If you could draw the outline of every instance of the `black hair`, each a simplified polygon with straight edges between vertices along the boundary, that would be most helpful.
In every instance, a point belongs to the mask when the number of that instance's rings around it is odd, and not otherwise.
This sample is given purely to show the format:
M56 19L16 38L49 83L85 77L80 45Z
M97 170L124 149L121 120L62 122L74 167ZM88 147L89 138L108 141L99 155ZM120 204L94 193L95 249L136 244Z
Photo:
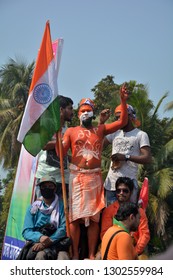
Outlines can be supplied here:
M115 219L119 221L123 221L126 220L132 213L135 217L138 213L139 211L139 208L137 204L130 202L123 202L125 203L121 203L119 208L115 216Z
M68 105L71 105L69 104L73 105L73 100L71 98L60 95L59 94L58 99L60 104L60 108L61 106L64 110Z
M132 192L134 187L134 185L133 180L128 177L119 177L116 182L115 185L116 191L118 187L118 186L122 184L124 184L129 188L130 192Z

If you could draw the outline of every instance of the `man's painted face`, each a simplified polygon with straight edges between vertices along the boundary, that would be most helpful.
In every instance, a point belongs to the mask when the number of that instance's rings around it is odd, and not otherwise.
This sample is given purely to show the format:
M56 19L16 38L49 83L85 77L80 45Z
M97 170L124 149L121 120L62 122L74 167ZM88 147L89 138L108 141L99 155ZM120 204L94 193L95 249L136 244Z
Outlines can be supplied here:
M90 119L92 122L93 112L93 108L92 110L91 106L87 105L82 105L79 110L78 115L78 116L80 120L80 124L81 124L86 121Z

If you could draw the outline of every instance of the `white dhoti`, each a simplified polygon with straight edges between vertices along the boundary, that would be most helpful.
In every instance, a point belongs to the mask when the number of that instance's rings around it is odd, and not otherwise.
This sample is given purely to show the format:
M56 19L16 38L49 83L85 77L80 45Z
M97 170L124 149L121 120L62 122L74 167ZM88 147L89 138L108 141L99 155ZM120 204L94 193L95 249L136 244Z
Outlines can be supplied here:
M100 215L100 211L105 207L104 198L104 191L101 173L101 168L90 169L86 169L80 168L70 163L70 168L69 191L69 220L70 222L74 221L78 219L85 219L85 224L89 223L90 219L96 222L99 222Z

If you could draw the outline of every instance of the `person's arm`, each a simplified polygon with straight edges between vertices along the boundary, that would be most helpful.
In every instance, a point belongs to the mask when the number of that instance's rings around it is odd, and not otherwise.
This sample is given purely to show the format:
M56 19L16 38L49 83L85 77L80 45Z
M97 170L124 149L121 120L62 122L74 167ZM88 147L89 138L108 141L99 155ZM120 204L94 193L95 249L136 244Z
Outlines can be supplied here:
M121 103L122 107L122 111L120 117L121 118L112 123L108 124L104 124L104 134L106 135L114 132L123 127L127 124L128 120L128 115L126 101L127 100L129 96L128 97L128 92L125 85L123 85L120 90Z
M135 247L135 249L138 255L140 255L144 250L148 243L150 239L150 233L148 225L148 220L144 210L142 209L140 209L140 221L137 233L134 233L134 237L135 239L135 234L139 235L138 236Z
M103 210L102 214L101 225L100 237L102 241L103 236L107 230L107 229L113 225L113 216L117 213L113 213L114 211L114 209L112 205L109 206Z
M124 232L117 235L117 249L118 259L121 260L133 260L138 259L136 252L135 254L134 246L133 246L131 237L128 233Z
M130 155L129 159L127 160L129 161L140 164L147 164L151 162L151 150L149 146L145 146L141 148L140 149L140 155L136 156L137 155ZM125 154L117 153L116 153L111 156L112 161L126 161L126 159Z
M150 147L146 146L141 148L140 149L140 154L139 156L135 156L131 155L129 160L139 164L147 164L151 163L151 151Z
M71 130L73 129L72 128L68 128L64 134L62 140L62 148L63 156L66 156L71 144L71 142L70 135L71 135L75 132ZM59 143L56 143L56 150L58 157L60 153L59 148Z
M44 146L43 150L51 150L55 149L56 141L56 135L54 134L51 140Z
M111 114L110 109L105 109L103 110L102 110L99 117L99 121L98 125L103 124L108 120Z
M64 237L66 236L66 223L64 211L63 201L59 199L59 224L57 229L50 237L51 240L54 241L58 241Z
M50 141L44 146L43 150L54 150L56 146L56 140L57 142L56 137L57 137L55 133L54 135ZM63 136L64 134L67 129L67 127L65 126L61 126L62 129L61 130Z
M52 140L50 141L44 146L43 150L51 150L55 149L56 141L57 140Z
M43 234L38 231L35 231L34 228L35 228L34 221L34 214L33 216L30 212L31 206L27 209L24 222L23 232L22 230L22 235L24 238L24 239L28 241L39 242L40 238Z

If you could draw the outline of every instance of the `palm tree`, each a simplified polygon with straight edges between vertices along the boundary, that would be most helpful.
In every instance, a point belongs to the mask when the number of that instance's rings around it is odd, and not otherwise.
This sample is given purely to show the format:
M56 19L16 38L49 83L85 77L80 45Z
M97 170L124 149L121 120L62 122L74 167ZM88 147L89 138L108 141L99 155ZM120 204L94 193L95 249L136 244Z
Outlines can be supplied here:
M0 133L0 160L3 164L4 168L9 170L8 174L6 179L3 179L4 187L5 191L2 200L2 207L0 215L0 226L1 230L0 235L0 246L2 242L6 224L11 195L13 188L13 184L15 176L18 158L20 151L21 144L17 140L17 136L26 103L30 85L34 67L34 62L28 65L24 61L16 60L16 61L10 58L7 64L3 65L0 70Z
M152 225L154 225L154 231L157 235L162 237L166 245L170 241L170 236L170 235L166 234L170 231L169 220L172 216L173 210L173 206L170 202L173 198L173 159L172 161L173 155L173 119L165 121L164 119L161 123L160 130L162 133L163 142L161 147L158 145L153 158L152 166L150 166L149 175L149 179L151 186L151 192L148 212L150 219ZM173 238L172 234L171 238Z
M1 207L0 212L0 257L1 255L2 247L3 243L4 233L5 233L6 223L8 215L9 205L10 207L11 196L13 188L13 183L16 170L9 170L5 179L2 179L2 186L4 191L4 195L2 196L0 196Z
M20 124L22 119L23 113L27 99L28 94L33 72L34 66L34 62L28 65L25 62L18 59L16 61L10 58L8 63L2 66L0 70L0 120L1 124L0 131L0 161L3 161L3 168L10 168L16 166L17 164L21 144L17 140L17 136Z
M171 202L170 204L170 199L173 199L173 162L172 158L173 154L173 119L169 119L165 118L160 120L158 116L158 110L163 101L167 98L168 94L169 93L165 93L159 101L155 108L151 102L146 95L146 99L144 103L144 98L139 94L132 99L132 105L138 109L142 129L147 132L149 136L151 147L152 155L153 157L152 164L140 168L138 177L141 182L146 175L149 178L150 190L149 202L147 212L148 215L151 233L150 250L152 252L157 252L157 250L164 250L169 243L173 236L170 222L169 222L172 217L173 219L173 207ZM138 100L135 103L135 97ZM141 104L138 103L140 99Z
M165 111L168 111L173 110L173 101L170 102L165 105Z
M167 235L169 218L173 210L172 204L168 203L171 196L173 199L173 167L172 169L173 163L172 159L173 151L173 119L169 119L165 118L160 120L158 116L158 110L163 101L167 98L168 94L169 93L165 93L159 101L155 108L152 101L148 99L147 88L145 91L145 87L141 89L141 85L140 88L135 88L132 96L130 100L131 104L137 109L139 118L141 121L141 129L147 132L149 136L151 147L152 155L153 157L152 164L140 168L138 176L140 183L146 175L149 179L150 187L150 194L149 203L147 211L151 230L153 233L151 234L153 239L156 239L156 237L161 240L160 245L160 249L164 250L166 245L170 239L170 235L171 234Z

